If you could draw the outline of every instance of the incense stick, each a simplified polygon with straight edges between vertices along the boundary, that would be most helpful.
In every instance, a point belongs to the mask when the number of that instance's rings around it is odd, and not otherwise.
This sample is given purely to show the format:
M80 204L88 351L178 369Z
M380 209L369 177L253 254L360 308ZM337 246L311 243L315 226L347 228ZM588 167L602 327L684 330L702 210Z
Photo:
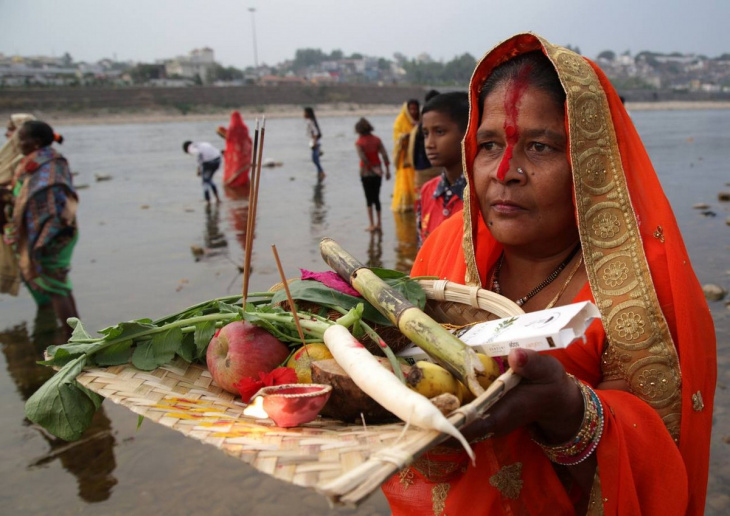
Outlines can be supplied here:
M275 245L272 245L272 249L286 294L290 306L290 310L293 316L298 332L306 353L308 354L304 334L300 324L295 305L289 289L287 280L280 261L277 250Z
M262 158L265 133L265 125L266 119L263 115L261 126L260 140L258 150L258 156L256 160L256 166L254 172L256 179L253 198L253 212L252 233L255 226L255 222L257 211L259 186L262 164Z
M256 175L256 161L259 142L259 121L257 117L256 121L251 168L252 170L249 194L247 226L246 226L245 249L243 278L242 295L242 304L245 309L248 290L250 270L252 239L253 241L254 219L253 214L255 194L258 187Z

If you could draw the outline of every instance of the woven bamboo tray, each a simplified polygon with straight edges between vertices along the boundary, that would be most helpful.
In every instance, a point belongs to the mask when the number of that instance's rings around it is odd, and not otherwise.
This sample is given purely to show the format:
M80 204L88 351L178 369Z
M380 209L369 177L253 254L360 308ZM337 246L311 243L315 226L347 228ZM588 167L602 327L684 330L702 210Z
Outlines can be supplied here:
M91 390L151 420L174 429L187 436L209 444L275 478L322 493L334 504L357 505L371 494L391 475L408 464L418 455L445 438L437 432L420 430L401 423L373 425L362 424L356 425L321 417L299 427L286 429L277 427L270 419L258 419L243 415L245 404L213 383L211 375L204 366L177 360L153 371L141 371L129 365L90 369L80 374L77 381ZM442 281L421 281L428 298L427 312L438 321L457 324L503 317L523 313L516 304L491 292ZM450 416L450 420L459 428L478 416L477 409L484 411L507 391L499 380L483 395Z

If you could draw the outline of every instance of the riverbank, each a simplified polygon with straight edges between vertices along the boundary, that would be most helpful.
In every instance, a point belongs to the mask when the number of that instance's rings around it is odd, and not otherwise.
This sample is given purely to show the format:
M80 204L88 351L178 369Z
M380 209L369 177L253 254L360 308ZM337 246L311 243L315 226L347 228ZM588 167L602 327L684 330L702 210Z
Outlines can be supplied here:
M233 109L218 108L207 109L203 112L191 112L183 114L176 110L153 109L145 110L131 110L123 112L109 112L101 111L78 113L52 112L44 112L39 115L53 125L61 125L72 126L83 125L157 123L192 121L190 122L207 121L216 122L222 125L227 125L230 114ZM336 103L316 105L315 110L317 118L351 116L368 116L389 115L396 116L400 109L399 105L376 104L370 105ZM257 118L293 118L302 116L302 108L298 106L284 105L268 105L256 107L244 106L238 109L247 125Z
M54 125L65 126L180 122L181 121L212 121L226 126L231 109L219 108L211 109L200 112L191 112L184 114L175 109L153 109L120 111L92 110L81 112L45 111L34 114ZM396 117L402 105L379 104L328 103L315 106L317 117L368 116L390 115ZM730 101L661 101L659 102L627 102L626 107L630 111L718 110L730 109ZM239 109L245 121L252 121L257 118L290 118L302 116L301 107L289 105L266 105L257 107L245 106ZM11 113L1 112L0 119L7 119Z

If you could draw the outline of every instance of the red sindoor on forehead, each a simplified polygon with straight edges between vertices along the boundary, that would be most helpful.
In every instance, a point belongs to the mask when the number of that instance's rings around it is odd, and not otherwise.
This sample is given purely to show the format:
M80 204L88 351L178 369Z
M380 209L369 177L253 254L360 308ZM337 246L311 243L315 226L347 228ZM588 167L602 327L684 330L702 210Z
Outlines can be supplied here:
M514 148L519 138L517 125L518 115L518 105L523 95L529 84L528 77L531 70L531 66L525 66L519 73L516 78L512 80L508 83L504 101L505 115L504 127L507 145L502 159L499 165L497 176L500 181L503 181L509 168Z

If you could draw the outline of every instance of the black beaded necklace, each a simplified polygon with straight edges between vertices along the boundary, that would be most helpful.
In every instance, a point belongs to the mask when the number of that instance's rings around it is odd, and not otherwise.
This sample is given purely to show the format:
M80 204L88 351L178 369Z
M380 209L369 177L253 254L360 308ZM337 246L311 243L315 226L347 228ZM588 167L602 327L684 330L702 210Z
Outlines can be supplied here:
M521 307L530 299L546 287L558 277L561 272L570 262L575 256L581 248L581 244L579 243L571 252L558 266L550 275L526 295L514 301L516 304ZM501 289L498 280L504 257L504 252L502 252L494 270L492 285L492 291L498 294L501 294Z

